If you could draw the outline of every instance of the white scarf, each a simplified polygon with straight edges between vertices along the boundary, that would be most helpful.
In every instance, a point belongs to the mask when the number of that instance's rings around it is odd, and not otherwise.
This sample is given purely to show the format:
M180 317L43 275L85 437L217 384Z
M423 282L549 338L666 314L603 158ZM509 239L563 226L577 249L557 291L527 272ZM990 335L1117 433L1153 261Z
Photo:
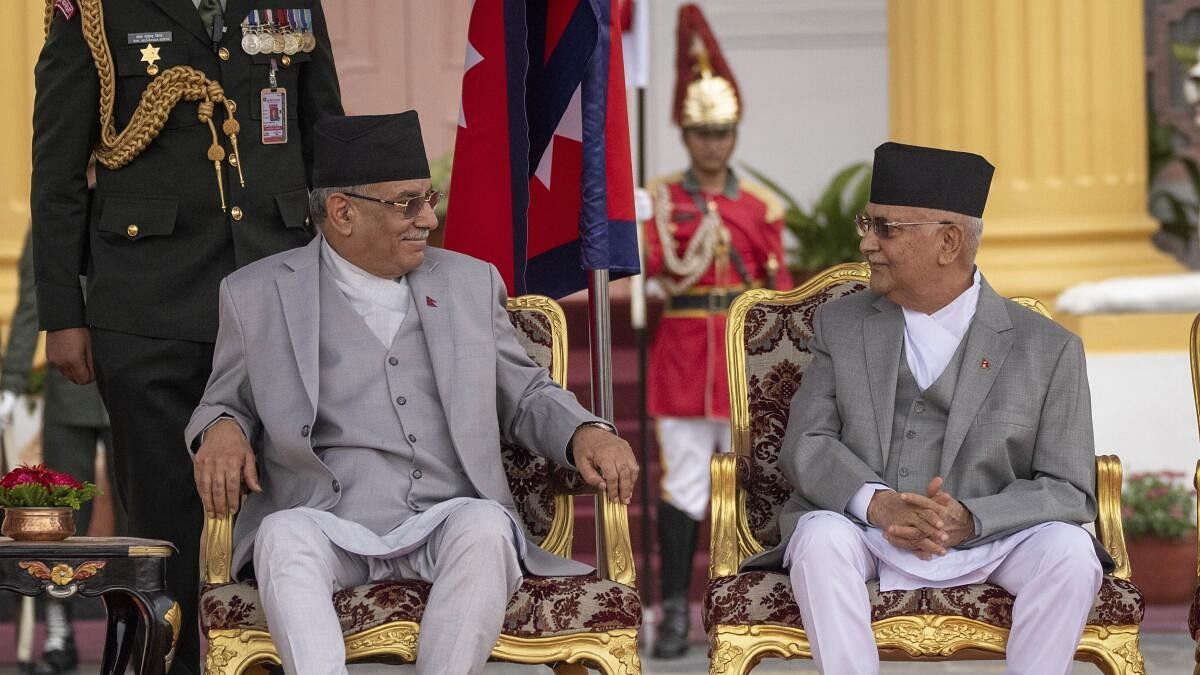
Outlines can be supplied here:
M980 274L977 267L974 272L972 285L946 306L929 315L902 307L905 322L904 341L907 364L919 387L923 391L933 384L942 373L952 358L968 329L976 311L981 281Z
M321 242L321 261L333 275L334 280L353 308L362 318L372 333L389 349L407 313L412 299L406 277L395 279L380 277L369 273L346 260L331 247L326 239Z

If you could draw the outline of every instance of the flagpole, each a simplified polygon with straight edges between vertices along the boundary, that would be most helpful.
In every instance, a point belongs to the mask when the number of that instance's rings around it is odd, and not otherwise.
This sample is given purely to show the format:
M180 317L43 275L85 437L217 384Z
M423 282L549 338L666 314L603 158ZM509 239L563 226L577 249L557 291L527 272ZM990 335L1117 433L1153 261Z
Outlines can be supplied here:
M593 414L610 422L614 422L611 353L611 326L608 269L590 270L588 292L589 314L589 341L591 364L591 389ZM599 504L603 498L603 494L596 496L597 503L595 523L597 542L597 570L602 578L608 577L607 542L603 525L605 509Z
M588 295L589 301L589 333L591 360L592 386L592 403L593 413L609 422L613 422L613 403L611 361L611 327L609 289L609 269L590 270Z
M648 357L648 339L645 282L644 273L634 276L631 286L631 321L634 332L638 361L638 427L640 456L639 495L641 506L639 516L641 536L641 569L645 570L642 580L642 594L650 600L647 606L653 606L653 600L656 596L655 575L651 574L652 555L654 539L651 531L650 446L651 441L647 391ZM645 88L638 86L636 94L636 121L637 129L636 182L638 186L645 187ZM654 618L651 613L648 623L653 624ZM641 266L644 271L644 252ZM645 240L639 236L639 243Z

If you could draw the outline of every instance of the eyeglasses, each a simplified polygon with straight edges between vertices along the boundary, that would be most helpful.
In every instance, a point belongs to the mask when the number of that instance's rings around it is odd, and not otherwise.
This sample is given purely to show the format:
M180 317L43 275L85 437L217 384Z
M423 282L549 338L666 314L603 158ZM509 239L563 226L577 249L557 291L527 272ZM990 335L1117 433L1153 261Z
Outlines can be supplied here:
M868 232L873 231L879 239L889 239L897 229L905 227L936 224L941 225L953 224L952 221L941 220L937 221L905 222L889 221L882 217L872 217L862 212L855 217L856 230L860 237L865 237Z
M427 194L415 196L404 200L396 201L373 197L350 192L341 192L346 196L379 203L389 206L394 209L402 211L405 218L410 219L416 218L421 212L426 204L435 209L441 196L438 190L430 190Z

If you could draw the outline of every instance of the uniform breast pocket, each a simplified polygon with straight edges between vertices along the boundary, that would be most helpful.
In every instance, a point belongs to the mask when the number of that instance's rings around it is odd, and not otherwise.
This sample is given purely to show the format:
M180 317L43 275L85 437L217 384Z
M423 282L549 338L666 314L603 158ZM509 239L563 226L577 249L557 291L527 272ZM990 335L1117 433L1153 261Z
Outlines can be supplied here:
M153 80L172 67L190 64L189 49L184 45L172 42L151 43L137 45L125 45L112 50L116 80L115 116L119 131L128 123L141 100L142 95ZM196 103L180 102L171 111L163 128L175 128L200 124L196 111Z
M275 86L287 91L287 117L297 118L297 92L300 69L311 60L311 53L299 52L293 55L273 54L259 54L250 56L252 64L251 98L250 115L253 119L262 119L262 107L259 99L261 90L271 87L272 62L274 62Z
M289 228L311 231L308 207L308 189L302 187L275 195L275 201L284 225Z
M109 195L103 201L98 227L104 238L112 241L123 240L135 242L146 238L171 235L175 228L178 205L176 199L157 199L128 195Z

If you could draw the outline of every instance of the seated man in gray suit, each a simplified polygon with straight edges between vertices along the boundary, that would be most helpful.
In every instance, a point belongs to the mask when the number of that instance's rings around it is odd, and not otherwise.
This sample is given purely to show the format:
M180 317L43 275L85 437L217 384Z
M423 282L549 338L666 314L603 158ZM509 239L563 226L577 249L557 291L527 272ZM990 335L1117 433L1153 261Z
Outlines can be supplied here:
M500 440L512 441L579 470L587 482L628 503L638 469L629 446L548 377L519 344L505 310L505 286L494 267L464 255L426 247L426 237L438 224L432 208L436 203L416 112L395 115L323 118L314 128L315 156L310 209L323 234L306 246L261 260L228 276L220 286L220 323L211 378L185 433L194 455L196 484L207 513L235 511L244 484L250 490L235 524L232 569L239 570L252 560L264 609L285 670L289 675L346 673L343 640L331 597L334 590L383 579L421 579L432 583L418 644L417 673L480 673L499 634L508 601L525 572L538 575L577 575L592 571L584 565L552 555L526 539L501 465Z
M862 251L871 267L871 291L824 304L813 318L812 361L793 400L779 463L795 490L780 516L783 543L746 563L748 568L786 566L819 669L836 675L878 673L866 580L878 578L881 590L945 587L989 581L1015 594L1007 674L1056 675L1066 673L1110 558L1079 524L1092 521L1096 513L1093 437L1082 341L1055 323L996 294L974 266L993 167L979 155L886 142L876 150L870 202L857 221Z

